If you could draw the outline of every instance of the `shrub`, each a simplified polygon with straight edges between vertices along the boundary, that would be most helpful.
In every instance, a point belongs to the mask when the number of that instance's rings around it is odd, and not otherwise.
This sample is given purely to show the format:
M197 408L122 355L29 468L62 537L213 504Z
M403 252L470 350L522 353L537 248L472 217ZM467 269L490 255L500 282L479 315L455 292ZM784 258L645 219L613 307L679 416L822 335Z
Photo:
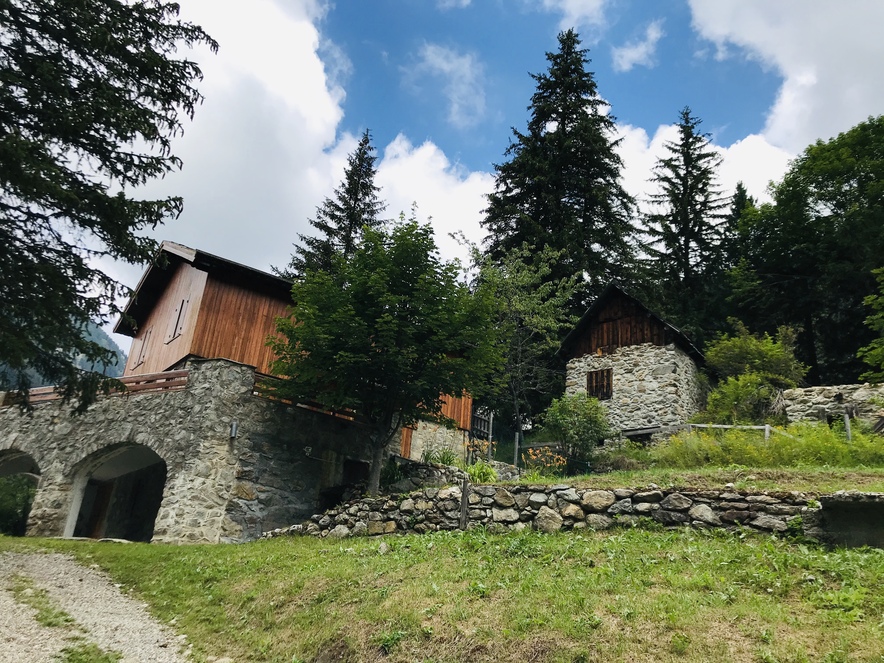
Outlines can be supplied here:
M608 424L606 411L598 400L583 393L561 397L554 400L542 416L544 431L560 444L573 459L588 460L593 450L607 438L612 436L613 432Z
M533 477L549 477L560 476L565 468L567 463L567 459L550 447L538 447L540 448L529 449L521 456L529 475Z
M755 372L735 377L729 377L715 388L708 396L706 408L693 419L699 423L758 424L768 421L772 423L785 423L783 414L775 410L773 406L781 392L763 376Z
M496 470L487 462L481 459L466 467L466 471L472 483L486 484L495 482L497 478Z
M0 477L0 534L21 536L25 534L28 517L36 488L31 478L23 475Z

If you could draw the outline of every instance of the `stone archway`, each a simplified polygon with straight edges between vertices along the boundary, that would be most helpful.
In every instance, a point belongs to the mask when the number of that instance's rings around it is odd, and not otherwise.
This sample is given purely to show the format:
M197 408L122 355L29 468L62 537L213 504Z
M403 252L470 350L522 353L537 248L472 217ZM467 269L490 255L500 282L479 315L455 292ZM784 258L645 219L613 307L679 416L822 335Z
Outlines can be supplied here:
M34 458L25 452L14 449L0 450L0 533L15 536L22 536L26 533L27 523L40 477L40 469Z
M79 463L74 476L72 504L64 536L95 538L113 538L147 542L152 539L156 517L161 504L167 473L166 462L154 451L145 445L125 444L102 449L95 452Z

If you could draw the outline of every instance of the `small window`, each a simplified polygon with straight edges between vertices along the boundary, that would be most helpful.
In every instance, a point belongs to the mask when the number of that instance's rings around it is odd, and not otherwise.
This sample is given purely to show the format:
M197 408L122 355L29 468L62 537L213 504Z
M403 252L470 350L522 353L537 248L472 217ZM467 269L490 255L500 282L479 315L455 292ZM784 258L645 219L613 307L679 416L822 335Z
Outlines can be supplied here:
M599 400L607 400L612 398L612 368L595 371L592 371L587 374L587 394Z
M183 331L189 302L189 297L181 300L169 320L169 324L164 342L167 344L179 337Z

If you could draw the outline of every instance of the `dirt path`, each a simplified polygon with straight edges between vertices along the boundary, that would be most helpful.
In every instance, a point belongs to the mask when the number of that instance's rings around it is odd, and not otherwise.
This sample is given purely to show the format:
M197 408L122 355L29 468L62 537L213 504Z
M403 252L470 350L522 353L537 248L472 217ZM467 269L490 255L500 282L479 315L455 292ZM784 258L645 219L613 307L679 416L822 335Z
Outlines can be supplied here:
M95 568L83 567L70 558L59 554L23 553L0 553L0 663L40 663L56 661L63 648L81 646L93 643L106 652L118 652L125 663L186 663L191 660L185 648L184 636L179 636L150 616L143 604L121 593L108 577ZM52 609L66 613L74 622L48 627L37 620L39 602Z

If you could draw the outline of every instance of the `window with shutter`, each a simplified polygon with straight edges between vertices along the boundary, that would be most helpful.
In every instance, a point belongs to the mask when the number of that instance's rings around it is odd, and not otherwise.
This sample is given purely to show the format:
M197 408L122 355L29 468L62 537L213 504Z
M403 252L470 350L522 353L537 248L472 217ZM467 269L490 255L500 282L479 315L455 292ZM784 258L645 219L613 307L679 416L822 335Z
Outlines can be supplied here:
M181 300L170 317L169 323L164 342L167 344L179 337L182 334L186 319L187 311L189 303L189 297Z
M612 398L612 368L588 372L587 377L587 394L599 400L606 400Z

